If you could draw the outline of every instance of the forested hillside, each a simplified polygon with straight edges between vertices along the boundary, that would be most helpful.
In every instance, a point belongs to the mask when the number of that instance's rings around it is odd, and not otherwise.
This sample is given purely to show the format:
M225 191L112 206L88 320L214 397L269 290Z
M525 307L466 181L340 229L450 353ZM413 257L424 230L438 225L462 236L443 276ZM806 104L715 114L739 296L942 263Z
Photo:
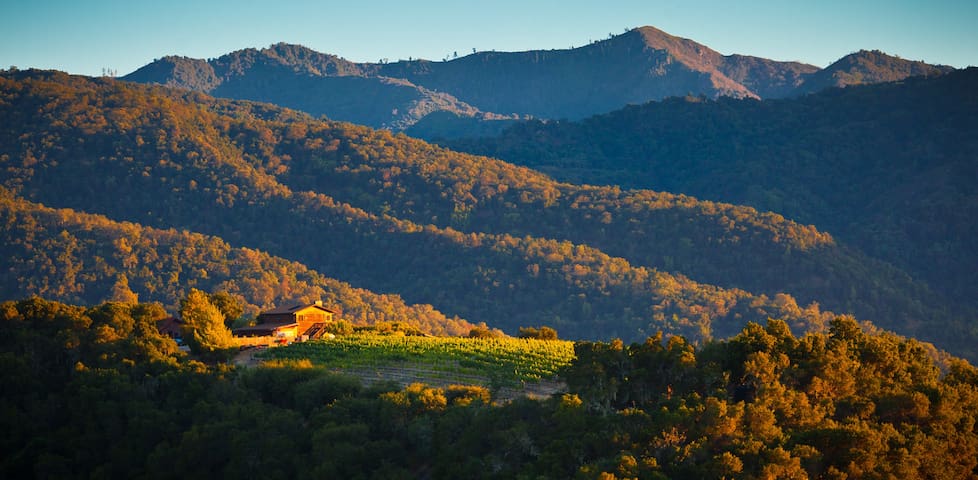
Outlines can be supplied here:
M978 69L973 68L930 78L915 78L896 83L832 90L796 99L775 101L678 99L632 107L579 122L534 122L518 125L496 138L447 142L451 148L488 155L542 170L561 180L657 189L774 211L833 234L845 244L901 268L958 304L978 306L978 221L978 162Z
M53 207L70 208L154 227L184 229L222 238L230 246L260 249L373 291L399 293L407 302L430 304L440 311L514 332L517 326L549 324L569 338L641 338L658 330L701 338L734 334L746 321L780 317L802 330L821 328L825 315L813 300L830 310L855 313L886 328L922 337L957 352L970 353L974 333L936 297L896 270L838 246L830 235L765 212L666 194L559 184L544 176L497 161L455 153L398 135L327 121L266 105L220 101L198 94L46 72L19 72L4 74L1 113L8 128L0 134L5 186L15 195Z
M732 339L696 347L679 337L654 337L643 343L584 343L576 346L577 358L563 373L570 392L547 399L495 403L486 387L375 384L370 386L301 361L240 369L188 360L154 325L165 313L157 305L108 303L84 308L36 299L0 303L0 381L3 385L0 449L0 476L6 478L185 477L238 478L256 476L275 478L583 478L587 479L644 478L972 478L978 475L978 370L957 357L939 362L917 341L862 330L850 317L833 318L828 333L795 336L782 321L748 325Z
M158 230L127 222L114 222L102 216L79 213L68 209L56 210L11 197L7 191L0 191L0 236L3 246L0 250L1 290L9 299L30 296L65 299L80 304L95 304L105 301L132 303L138 299L161 302L171 312L176 312L190 289L227 292L240 301L246 315L251 316L287 302L309 302L321 299L343 319L366 325L382 322L407 324L433 335L466 335L475 326L457 318L449 318L429 305L406 305L398 295L379 295L324 276L300 264L247 248L235 248L220 239L174 229Z

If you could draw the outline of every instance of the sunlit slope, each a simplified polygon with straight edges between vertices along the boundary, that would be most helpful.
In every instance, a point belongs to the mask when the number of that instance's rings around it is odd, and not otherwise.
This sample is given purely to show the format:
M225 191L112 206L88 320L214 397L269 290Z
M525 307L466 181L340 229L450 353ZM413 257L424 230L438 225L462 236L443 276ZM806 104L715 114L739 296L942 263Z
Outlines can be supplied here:
M219 237L231 245L261 249L370 290L399 293L409 303L429 303L442 312L513 331L520 325L550 324L568 338L640 338L659 329L699 337L735 333L747 319L784 318L802 328L817 327L822 319L819 309L802 309L777 286L815 285L872 306L876 294L908 307L863 317L905 333L941 317L921 304L912 288L900 288L899 277L877 277L882 270L839 248L829 235L771 214L679 196L562 185L530 171L487 159L457 154L399 136L343 124L324 122L272 106L218 101L202 95L50 73L26 72L4 77L2 114L10 127L3 133L5 186L19 196L54 207L66 207L157 227L185 229ZM727 275L715 283L739 288L715 288L665 271L685 273L697 281ZM757 288L745 284L758 278L767 284ZM813 293L801 298L830 304ZM848 311L842 295L837 311ZM768 293L765 297L749 293L742 288ZM870 285L870 296L859 292Z

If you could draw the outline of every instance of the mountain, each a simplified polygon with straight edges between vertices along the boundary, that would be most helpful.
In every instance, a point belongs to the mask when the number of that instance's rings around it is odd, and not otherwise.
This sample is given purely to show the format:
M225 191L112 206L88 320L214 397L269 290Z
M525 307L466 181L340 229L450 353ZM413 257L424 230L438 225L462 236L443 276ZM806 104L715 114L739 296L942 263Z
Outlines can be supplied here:
M748 98L782 98L812 92L823 88L902 79L910 75L945 73L949 67L935 67L886 56L877 52L859 52L860 59L842 60L824 70L798 62L782 62L742 55L725 56L692 40L676 37L653 27L641 27L579 48L517 52L480 52L447 61L414 60L377 63L357 63L295 45L277 44L261 50L245 49L208 61L166 56L126 76L124 80L185 88L227 98L266 101L328 118L401 131L412 127L434 112L438 119L418 127L414 133L434 136L499 130L509 120L531 117L550 119L579 119L628 105L690 94L694 96Z
M863 50L846 56L825 68L816 72L811 73L804 83L797 89L796 93L812 93L828 88L881 83L899 81L909 77L920 76L936 76L954 71L953 67L937 65L930 65L920 61L910 61L888 55L878 50L870 51Z
M708 48L691 41L674 37L648 26L576 49L506 53L498 52L480 52L448 62L401 62L383 66L381 71L386 75L401 78L447 92L486 111L524 113L543 118L578 118L615 109L627 104L685 94L691 91L709 96L755 96L752 92L719 72L716 67L724 58Z
M896 266L969 310L978 305L977 189L978 69L972 68L938 76L909 78L899 82L832 90L787 100L678 99L632 107L579 122L529 122L513 127L497 138L446 142L453 149L492 156L545 171L561 180L664 190L774 211L832 233L840 242Z
M208 93L217 96L269 102L305 111L314 115L327 115L333 118L384 128L404 129L433 111L447 111L470 117L481 112L447 94L433 91L404 80L370 74L370 65L359 65L335 56L322 54L297 45L277 44L261 50L248 49L235 52L210 61L180 57L165 57L126 76L127 80L145 83L154 83Z
M514 332L519 326L549 324L567 338L623 338L637 341L658 330L700 339L733 335L746 321L780 317L798 330L820 330L831 314L821 308L854 313L887 328L920 336L957 352L971 352L974 334L960 318L949 313L943 299L894 268L837 243L831 235L771 213L679 195L557 183L543 175L496 160L457 153L398 134L324 120L266 104L224 101L193 92L26 70L0 75L4 188L25 201L91 213L152 228L194 231L238 248L260 250L369 290L397 293L408 303L430 304L439 311ZM144 300L155 300L153 287L129 279L129 287ZM40 275L57 275L56 268Z

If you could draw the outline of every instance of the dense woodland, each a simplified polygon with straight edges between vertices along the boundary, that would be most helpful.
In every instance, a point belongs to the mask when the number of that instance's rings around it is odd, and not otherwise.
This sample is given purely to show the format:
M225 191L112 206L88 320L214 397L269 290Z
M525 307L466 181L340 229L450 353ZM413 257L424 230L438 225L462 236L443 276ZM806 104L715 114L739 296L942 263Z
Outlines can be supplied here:
M640 340L658 330L686 335L692 341L733 335L747 322L779 318L804 331L824 329L828 311L849 312L900 333L915 335L959 354L972 355L976 332L938 295L894 268L841 245L829 234L770 213L680 195L561 184L539 174L498 161L451 152L401 135L321 120L268 105L222 101L199 94L47 72L8 72L1 77L0 114L8 128L0 133L5 189L30 203L100 214L109 218L155 228L199 232L235 248L257 249L369 290L396 293L410 303L430 304L442 312L516 333L517 326L550 324L569 338ZM158 281L123 266L75 276L75 283L44 293L67 301L96 301L125 275L128 288L143 300L171 304L189 284L167 292ZM270 278L245 301L257 307L307 294L285 291ZM56 285L64 280L48 278L56 269L34 270L20 266L8 285ZM210 266L184 267L182 278L195 283ZM37 253L53 259L62 254L56 242L48 242L55 250ZM89 268L99 269L96 261L78 258ZM24 228L7 221L6 229ZM34 245L17 247L34 253ZM94 278L98 286L83 286Z
M156 330L154 322L167 314L157 305L109 303L83 308L34 298L0 304L0 378L6 387L0 401L3 436L0 440L0 476L7 478L244 478L677 478L971 478L978 475L978 369L951 356L935 362L933 352L917 341L866 330L849 317L833 318L827 333L793 335L785 323L749 324L736 337L695 347L683 338L654 336L642 343L581 343L576 347L578 360L563 372L570 391L552 398L495 404L484 387L369 386L304 362L282 363L244 370L190 360Z
M6 192L0 191L0 237L3 245L0 266L4 272L0 289L11 297L41 296L66 299L77 304L96 304L105 301L132 303L139 300L160 302L173 314L191 289L227 293L242 304L242 313L247 318L279 305L321 300L341 318L363 325L395 322L414 326L429 335L466 335L475 326L458 318L449 318L429 305L406 305L398 295L379 295L324 276L299 263L272 256L254 249L232 247L220 239L173 229L161 230L130 223L114 222L102 216L79 213L67 209L55 210L10 197Z
M778 212L797 221L813 224L851 247L896 266L950 300L948 305L966 305L971 312L978 303L978 244L976 188L978 178L978 69L972 68L934 77L915 77L897 83L836 89L795 99L762 101L725 99L679 98L632 107L578 122L531 122L512 127L499 137L445 143L454 149L488 155L540 170L566 181L656 189Z

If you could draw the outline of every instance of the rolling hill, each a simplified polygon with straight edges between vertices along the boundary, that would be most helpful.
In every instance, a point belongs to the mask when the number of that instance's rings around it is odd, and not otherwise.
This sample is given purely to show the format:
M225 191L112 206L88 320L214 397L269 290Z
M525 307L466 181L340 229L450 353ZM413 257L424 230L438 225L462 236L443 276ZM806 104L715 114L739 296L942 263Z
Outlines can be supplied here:
M408 303L430 304L440 311L514 332L517 326L549 324L569 338L643 338L659 329L697 339L734 334L749 319L782 318L799 330L822 329L827 315L812 300L831 310L852 311L884 327L938 342L943 348L969 353L972 332L933 295L897 270L838 245L830 235L770 213L669 194L561 184L535 172L490 159L460 154L400 135L311 117L269 105L218 100L191 92L35 71L5 73L2 77L3 156L4 188L26 201L92 213L153 228L186 230L212 236L238 248L259 249L370 290L397 293ZM130 287L146 301L152 293L129 278Z
M129 301L134 298L159 302L174 313L191 288L207 291L226 291L241 301L246 314L252 316L288 301L324 300L341 318L368 325L384 322L409 324L433 335L465 335L475 326L458 318L449 318L429 305L407 305L397 295L379 295L324 276L298 263L275 257L253 249L232 247L220 239L184 231L153 229L129 222L114 222L103 216L80 213L67 209L55 210L11 196L8 191L0 191L0 237L3 241L0 265L4 273L0 289L7 298L37 296L62 299L93 305L105 301Z
M794 99L760 101L678 99L632 107L579 122L532 122L519 125L494 138L445 142L450 148L495 157L542 170L561 180L664 190L774 211L829 232L846 244L900 268L961 306L978 307L978 245L976 189L978 148L975 134L978 130L978 69L972 68L934 77L916 77L893 83L832 90Z

